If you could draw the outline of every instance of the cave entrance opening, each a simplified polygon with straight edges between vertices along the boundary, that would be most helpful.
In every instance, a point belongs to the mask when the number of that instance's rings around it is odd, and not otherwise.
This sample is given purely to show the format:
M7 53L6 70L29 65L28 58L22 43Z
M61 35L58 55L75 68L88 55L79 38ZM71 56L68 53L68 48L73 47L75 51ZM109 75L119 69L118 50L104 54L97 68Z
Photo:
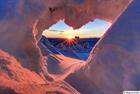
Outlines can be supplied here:
M75 30L71 27L65 24L64 20L61 20L52 26L50 28L43 31L42 37L40 42L44 45L45 50L46 50L53 54L57 55L57 54L66 56L67 57L75 59L82 60L86 61L87 60L92 49L96 44L99 40L101 38L111 25L111 24L112 23L97 19L92 22L90 22L80 28Z

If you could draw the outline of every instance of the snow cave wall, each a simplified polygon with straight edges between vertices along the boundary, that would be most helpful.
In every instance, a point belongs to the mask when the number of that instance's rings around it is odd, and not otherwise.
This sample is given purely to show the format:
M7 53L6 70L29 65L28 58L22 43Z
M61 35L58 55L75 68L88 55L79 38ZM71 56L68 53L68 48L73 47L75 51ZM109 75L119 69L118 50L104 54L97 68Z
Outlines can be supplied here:
M61 19L65 19L66 24L67 24L75 28L78 28L90 21L94 20L96 18L101 18L107 20L113 21L122 11L125 7L129 4L130 0L100 0L56 0L33 0L35 1L29 0L21 0L23 1L16 0L10 1L12 0L1 0L0 3L0 13L1 11L0 18L0 49L8 53L13 56L21 62L22 66L23 66L37 72L41 71L40 68L40 62L43 62L42 56L40 52L39 48L36 43L43 30L50 27L51 25L55 23Z
M140 76L140 57L139 59L140 53L140 26L139 28L140 22L140 1L138 0L134 0L130 5L127 10L123 13L113 25L103 37L100 41L95 47L92 51L89 57L87 65L74 74L73 74L66 79L70 84L83 94L120 94L125 90L139 90L140 88L140 80L139 82Z
M31 72L39 74L44 79L48 80L50 79L48 75L46 65L45 67L45 62L39 47L38 48L37 41L41 35L43 30L48 28L52 25L59 21L59 20L64 19L66 24L67 24L73 27L74 29L79 28L90 21L92 21L96 18L103 19L112 22L120 15L132 0L1 0L0 3L0 55L1 53L0 63L1 63L0 67L1 67L6 64L2 61L6 59L6 62L13 62L16 60L10 60L13 58L15 58L20 65L24 68ZM14 80L11 78L9 78L9 81ZM5 74L9 75L7 72ZM10 57L12 58L8 59Z

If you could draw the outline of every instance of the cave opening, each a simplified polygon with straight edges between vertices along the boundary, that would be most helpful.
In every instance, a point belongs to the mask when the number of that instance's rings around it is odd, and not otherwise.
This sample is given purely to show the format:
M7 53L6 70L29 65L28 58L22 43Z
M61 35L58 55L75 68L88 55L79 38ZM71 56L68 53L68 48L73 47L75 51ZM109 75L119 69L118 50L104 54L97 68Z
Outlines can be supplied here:
M65 24L64 20L61 20L56 23L57 24L52 25L49 29L45 29L42 34L42 37L40 41L47 51L51 51L49 52L55 55L60 54L58 55L63 55L70 58L80 60L86 61L87 60L92 49L101 38L106 32L111 25L112 23L98 19L95 20L90 22L84 25L80 28L78 29L74 29L70 26L66 24Z

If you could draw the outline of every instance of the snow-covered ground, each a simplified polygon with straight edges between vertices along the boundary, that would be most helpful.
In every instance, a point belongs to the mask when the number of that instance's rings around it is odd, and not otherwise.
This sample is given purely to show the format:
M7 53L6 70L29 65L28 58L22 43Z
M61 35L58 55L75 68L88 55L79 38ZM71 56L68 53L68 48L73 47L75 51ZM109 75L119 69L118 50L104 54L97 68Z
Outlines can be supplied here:
M85 53L83 55L83 53L81 54L73 51L69 49L68 50L64 49L66 50L62 49L59 49L55 47L51 44L50 43L48 40L45 40L45 43L44 40L41 39L40 42L43 47L43 48L47 54L48 51L50 53L46 55L45 54L47 64L46 62L46 65L48 70L49 76L53 78L56 81L64 80L67 76L75 72L79 69L86 64L86 61L82 58L87 58L87 57L89 53Z
M61 81L65 79L66 77L72 73L73 73L77 70L83 66L85 66L83 65L87 62L80 60L76 60L78 59L71 58L61 55L54 55L50 54L52 55L47 56L46 61L47 59L47 65L48 71L51 77L52 77L56 80L59 81L57 80L61 80ZM59 61L56 61L56 57L59 58Z

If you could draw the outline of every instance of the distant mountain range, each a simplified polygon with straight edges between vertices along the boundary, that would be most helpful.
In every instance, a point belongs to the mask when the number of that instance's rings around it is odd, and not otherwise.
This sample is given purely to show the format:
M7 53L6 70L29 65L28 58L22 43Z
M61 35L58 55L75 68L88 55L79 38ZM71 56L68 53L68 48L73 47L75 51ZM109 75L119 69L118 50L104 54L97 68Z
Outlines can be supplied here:
M64 38L47 38L44 36L42 36L41 41L50 51L56 54L58 54L58 52L56 51L58 51L64 55L72 58L80 59L85 60L87 59L90 52L97 42L98 42L99 38L81 38L69 40Z

